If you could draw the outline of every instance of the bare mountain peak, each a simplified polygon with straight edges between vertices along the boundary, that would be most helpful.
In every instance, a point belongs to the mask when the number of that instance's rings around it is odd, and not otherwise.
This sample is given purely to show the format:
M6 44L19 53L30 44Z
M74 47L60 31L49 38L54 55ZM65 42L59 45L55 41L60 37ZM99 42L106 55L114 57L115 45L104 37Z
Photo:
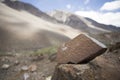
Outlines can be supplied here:
M55 10L53 11L49 14L49 15L55 18L60 21L65 22L68 18L72 16L80 18L84 18L84 17L76 15L74 13L66 11L60 10Z
M51 16L62 22L65 22L67 19L71 14L71 13L64 11L59 10L55 10L51 12L50 15Z

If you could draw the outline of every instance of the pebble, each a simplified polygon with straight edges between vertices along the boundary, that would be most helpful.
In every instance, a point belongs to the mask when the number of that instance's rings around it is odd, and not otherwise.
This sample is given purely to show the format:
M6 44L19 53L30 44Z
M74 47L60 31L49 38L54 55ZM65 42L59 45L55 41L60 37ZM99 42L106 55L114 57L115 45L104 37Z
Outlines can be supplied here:
M27 66L23 66L22 65L21 70L25 71L29 70L29 67Z
M33 72L37 70L37 65L33 64L29 65L31 66L23 66L22 65L21 70L25 71L29 71Z
M33 64L29 66L29 70L32 72L33 72L37 70L37 65Z
M47 80L51 80L51 78L53 77L49 76L45 79Z
M8 64L3 64L2 67L3 69L7 69L11 66Z
M13 63L16 65L20 64L19 63L19 61L17 60Z
M26 80L31 76L27 73L24 73L23 78L24 76L24 80Z
M118 57L118 58L120 62L120 57Z

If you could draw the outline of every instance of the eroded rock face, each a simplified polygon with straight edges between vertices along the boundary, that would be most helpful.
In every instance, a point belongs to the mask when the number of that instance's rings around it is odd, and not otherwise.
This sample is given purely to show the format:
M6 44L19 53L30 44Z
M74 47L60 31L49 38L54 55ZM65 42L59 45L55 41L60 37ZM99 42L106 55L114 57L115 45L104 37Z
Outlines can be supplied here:
M74 65L68 64L65 64L57 66L53 77L52 76L52 80L82 80L81 73L84 73L84 70L90 69L89 68L89 66L85 65ZM82 70L83 70L83 71L79 71Z

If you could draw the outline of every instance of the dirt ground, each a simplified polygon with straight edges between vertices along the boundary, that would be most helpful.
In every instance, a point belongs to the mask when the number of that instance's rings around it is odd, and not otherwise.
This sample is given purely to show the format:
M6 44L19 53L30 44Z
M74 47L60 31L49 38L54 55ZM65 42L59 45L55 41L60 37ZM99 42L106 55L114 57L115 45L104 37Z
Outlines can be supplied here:
M49 60L49 56L48 55L44 55L37 57L39 56L32 56L29 54L19 54L15 53L17 54L11 55L1 56L0 59L0 80L47 80L48 77L52 76L53 72L54 72L54 68L57 63L56 62L52 62ZM6 68L2 66L6 64L10 66ZM32 66L32 70L27 69L31 66Z

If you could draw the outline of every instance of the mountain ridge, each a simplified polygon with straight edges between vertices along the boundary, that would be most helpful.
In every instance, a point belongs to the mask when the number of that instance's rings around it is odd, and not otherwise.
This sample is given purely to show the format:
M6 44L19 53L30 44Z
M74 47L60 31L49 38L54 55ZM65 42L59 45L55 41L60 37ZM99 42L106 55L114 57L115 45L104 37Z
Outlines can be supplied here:
M51 17L37 8L35 7L31 4L19 1L15 0L17 1L7 0L5 0L1 2L3 3L10 7L19 11L23 11L21 10L26 11L34 15L46 20L51 21L56 23L57 21L57 20Z
M113 32L117 32L120 31L120 28L112 25L109 25L101 24L89 18L84 17L71 13L58 10L54 10L56 11L51 12L50 16L54 17L55 18L61 22L62 23L70 26L77 29L81 29L84 28L85 30L85 27L97 28L96 29L98 28L102 30L102 29L108 31L108 30Z
M120 31L120 28L112 25L109 25L101 24L89 18L85 18L74 14L69 12L62 11L56 10L48 14L44 12L43 12L37 8L32 5L31 4L19 1L15 0L17 1L8 0L4 0L3 3L12 8L20 11L21 10L27 11L28 12L32 14L48 21L55 23L63 23L63 24L71 26L73 28L81 30L79 29L83 30L82 29L84 28L85 29L85 27L91 27L94 28L92 27L96 28L100 28L98 29L105 31L103 30L109 31L107 30L111 31L116 32ZM66 20L65 19L62 21L59 19L53 16L51 16L51 13L53 13L56 12L58 14L62 12L63 14L62 13L60 18L62 19L62 16L65 16L67 13ZM81 26L77 26L70 24L72 23L67 20L70 20L71 18L73 24L74 21L74 24L79 23L78 25L80 24L84 24ZM84 21L80 18L84 18L84 20L86 20L90 22L91 24L86 25L86 23L84 23ZM90 29L90 32L96 31L91 29L91 28L88 28ZM87 29L88 30L84 30L83 31L89 32L89 30ZM75 18L76 18L76 20L72 19ZM98 30L97 32L99 32Z

